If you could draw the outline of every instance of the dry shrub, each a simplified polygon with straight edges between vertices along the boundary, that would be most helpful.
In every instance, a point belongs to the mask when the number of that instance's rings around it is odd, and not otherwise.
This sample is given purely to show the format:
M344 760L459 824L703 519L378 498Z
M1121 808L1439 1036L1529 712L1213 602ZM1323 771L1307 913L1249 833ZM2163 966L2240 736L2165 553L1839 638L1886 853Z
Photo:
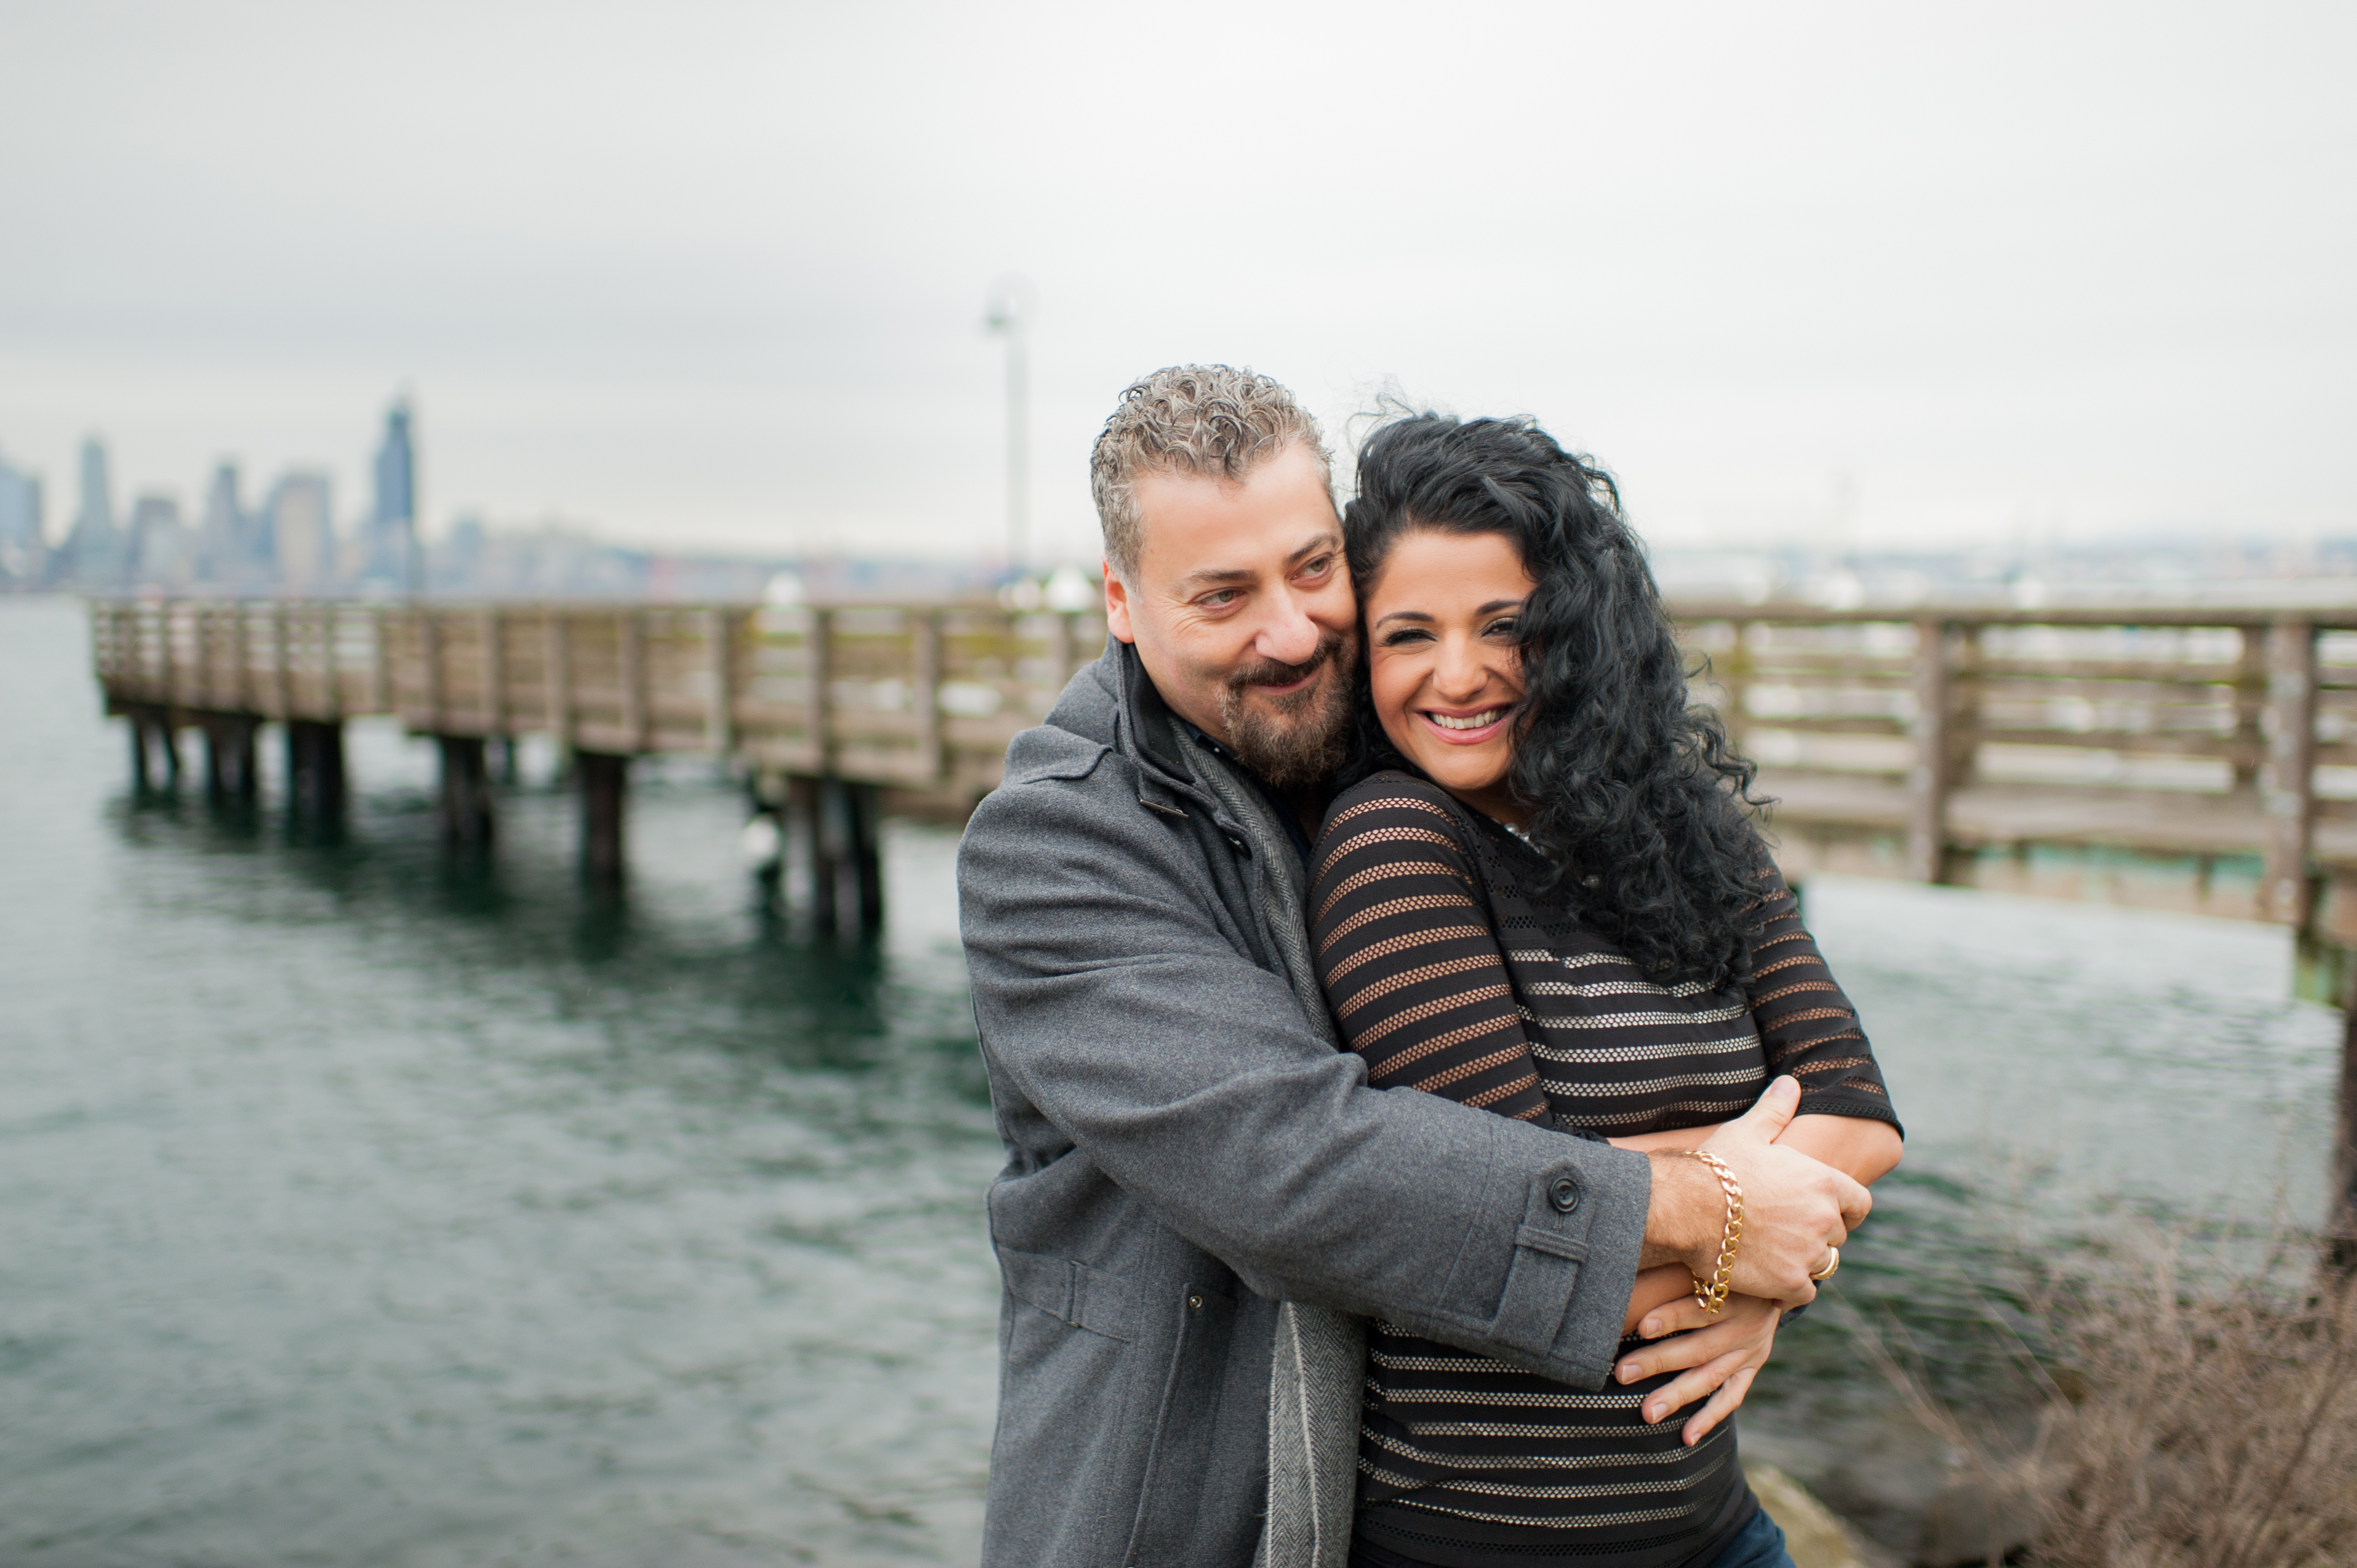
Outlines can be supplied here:
M2289 1288L2267 1283L2272 1270L2244 1280L2187 1279L2180 1249L2170 1247L2110 1290L2083 1280L2053 1295L2046 1310L2053 1344L2052 1392L2031 1456L2044 1514L2030 1561L2049 1568L2314 1568L2357 1563L2357 1291L2345 1276L2326 1274Z
M2195 1261L2181 1240L2155 1235L2136 1263L2043 1277L2015 1300L2027 1337L2015 1342L2033 1391L2028 1408L1963 1413L1931 1395L1921 1369L1904 1366L1862 1322L1863 1346L1956 1457L1964 1522L1965 1555L2048 1568L2357 1568L2357 1280L2293 1262L2316 1256L2312 1239L2284 1237L2263 1263L2237 1271L2216 1256Z

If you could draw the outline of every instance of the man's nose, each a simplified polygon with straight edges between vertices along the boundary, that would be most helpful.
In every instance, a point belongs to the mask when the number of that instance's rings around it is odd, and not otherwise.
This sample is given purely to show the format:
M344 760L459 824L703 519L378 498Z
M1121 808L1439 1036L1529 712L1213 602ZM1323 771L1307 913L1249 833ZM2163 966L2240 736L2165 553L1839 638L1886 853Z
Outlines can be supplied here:
M1296 596L1288 591L1271 596L1268 616L1256 636L1254 648L1263 657L1286 664L1301 664L1312 658L1320 640L1319 629Z

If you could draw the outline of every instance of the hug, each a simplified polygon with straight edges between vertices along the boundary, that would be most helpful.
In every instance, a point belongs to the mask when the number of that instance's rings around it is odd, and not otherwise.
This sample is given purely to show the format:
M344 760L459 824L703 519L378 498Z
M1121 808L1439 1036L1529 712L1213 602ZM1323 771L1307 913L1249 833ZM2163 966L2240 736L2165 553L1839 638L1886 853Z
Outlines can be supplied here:
M987 1202L1005 1285L985 1563L1239 1568L1774 1568L1790 1558L1742 1478L1732 1420L1786 1313L1809 1302L1900 1152L1899 1123L1857 1015L1814 947L1754 821L1748 768L1714 714L1687 702L1687 666L1609 477L1525 421L1400 416L1370 435L1343 513L1316 423L1274 381L1224 366L1165 369L1128 388L1095 447L1092 475L1105 544L1106 650L1009 749L1003 785L974 812L959 859L962 923L984 1056L1008 1161Z

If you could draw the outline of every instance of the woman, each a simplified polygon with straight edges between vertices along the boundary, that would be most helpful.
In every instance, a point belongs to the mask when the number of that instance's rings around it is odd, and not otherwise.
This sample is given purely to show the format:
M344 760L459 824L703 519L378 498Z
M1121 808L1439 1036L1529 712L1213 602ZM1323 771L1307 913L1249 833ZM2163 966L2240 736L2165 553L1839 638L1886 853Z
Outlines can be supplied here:
M1329 1002L1375 1086L1418 1090L1639 1150L1692 1149L1785 1074L1802 1085L1799 1112L1782 1140L1869 1183L1898 1163L1900 1135L1869 1048L1744 809L1750 772L1709 712L1687 707L1684 660L1610 480L1529 423L1423 415L1381 428L1366 445L1344 530L1366 635L1358 779L1330 807L1314 859L1313 942ZM1773 1568L1790 1562L1737 1466L1731 1412L1769 1353L1780 1307L1739 1296L1707 1313L1684 1267L1640 1274L1616 1375L1621 1386L1593 1394L1377 1323L1371 1335L1354 1562L1372 1567Z

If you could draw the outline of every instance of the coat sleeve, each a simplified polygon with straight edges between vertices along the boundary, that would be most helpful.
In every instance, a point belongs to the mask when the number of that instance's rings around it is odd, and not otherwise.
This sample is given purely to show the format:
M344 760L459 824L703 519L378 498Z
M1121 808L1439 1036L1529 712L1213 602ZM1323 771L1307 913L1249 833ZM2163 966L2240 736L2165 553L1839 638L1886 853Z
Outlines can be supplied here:
M1330 1305L1485 1353L1579 1387L1600 1387L1611 1365L1641 1245L1651 1173L1642 1157L1427 1095L1372 1090L1361 1057L1333 1049L1309 1025L1286 980L1257 963L1212 889L1194 826L1144 809L1121 761L1107 756L1088 776L1014 782L986 798L970 823L960 855L961 920L982 1044L993 1065L1094 1166L1176 1231L1227 1264L1259 1295Z

